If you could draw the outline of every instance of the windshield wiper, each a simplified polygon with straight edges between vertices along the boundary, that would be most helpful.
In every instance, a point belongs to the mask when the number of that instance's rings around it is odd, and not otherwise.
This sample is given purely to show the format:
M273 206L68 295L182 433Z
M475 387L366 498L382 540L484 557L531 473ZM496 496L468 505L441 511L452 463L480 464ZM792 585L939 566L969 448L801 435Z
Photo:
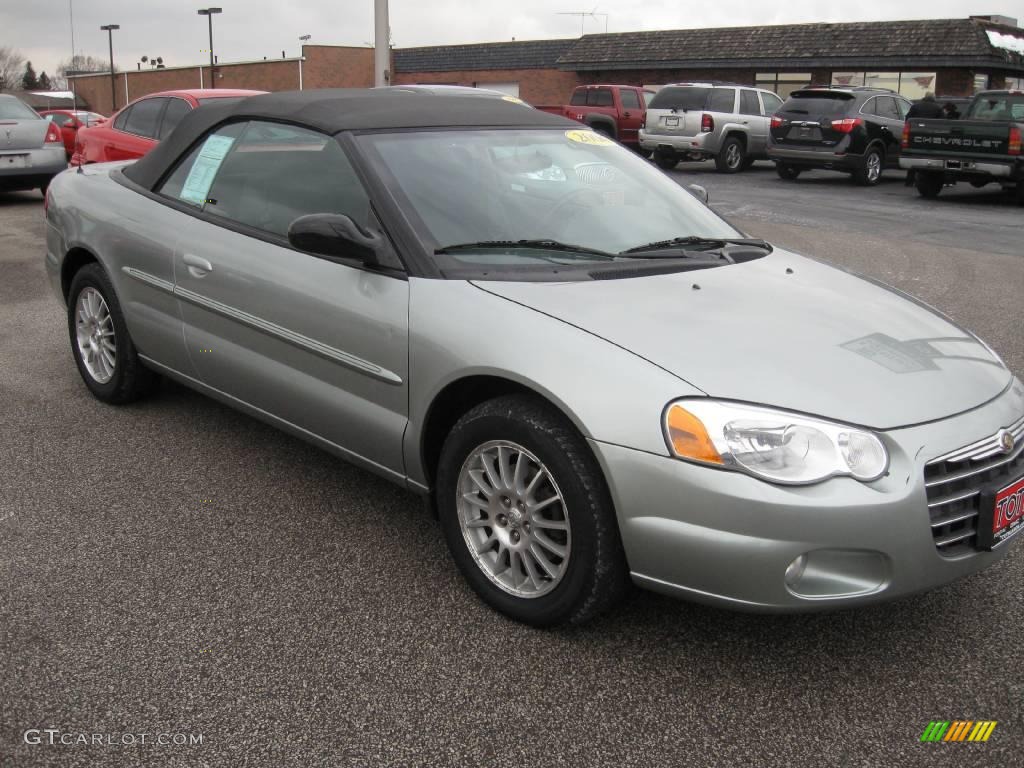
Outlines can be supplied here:
M565 243L548 239L523 239L519 240L497 240L455 244L442 247L435 250L434 254L445 254L465 250L487 249L494 248L515 248L537 250L555 251L568 253L583 254L605 258L610 260L615 258L615 254L583 246Z
M621 251L619 255L633 254L658 251L676 248L685 248L691 250L707 250L724 247L728 245L743 245L770 250L771 246L763 240L746 238L715 238L695 236L688 236L656 241Z

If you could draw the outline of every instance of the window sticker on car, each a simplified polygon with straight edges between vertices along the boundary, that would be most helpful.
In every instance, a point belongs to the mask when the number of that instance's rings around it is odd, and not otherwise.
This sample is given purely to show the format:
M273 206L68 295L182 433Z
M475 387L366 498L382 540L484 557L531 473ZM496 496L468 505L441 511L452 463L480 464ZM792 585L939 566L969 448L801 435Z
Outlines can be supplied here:
M207 138L185 181L179 199L199 205L206 203L209 191L220 165L235 140L230 137L213 135Z
M564 135L570 140L579 143L591 145L604 146L612 145L614 142L602 135L593 131L587 130L567 130Z

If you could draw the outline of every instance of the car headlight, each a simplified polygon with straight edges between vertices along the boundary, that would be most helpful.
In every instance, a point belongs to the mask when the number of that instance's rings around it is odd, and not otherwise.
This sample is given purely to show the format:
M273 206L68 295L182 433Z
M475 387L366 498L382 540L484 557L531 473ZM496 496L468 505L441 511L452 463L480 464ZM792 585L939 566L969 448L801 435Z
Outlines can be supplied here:
M882 477L888 466L888 454L882 442L875 434L858 428L768 408L704 399L687 399L671 403L665 411L664 426L666 440L672 453L679 458L748 473L756 477L780 484L811 484L836 476L849 476L866 483Z

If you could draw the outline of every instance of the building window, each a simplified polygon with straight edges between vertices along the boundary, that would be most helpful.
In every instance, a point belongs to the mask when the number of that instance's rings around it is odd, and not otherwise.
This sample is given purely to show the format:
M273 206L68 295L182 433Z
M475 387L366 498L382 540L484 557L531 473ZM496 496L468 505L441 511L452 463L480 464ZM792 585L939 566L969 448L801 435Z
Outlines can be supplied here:
M936 79L936 73L932 72L832 72L832 84L840 86L863 86L890 89L910 99L919 99L930 91L934 92Z
M973 92L975 93L989 89L989 75L985 74L975 74L973 82ZM1011 79L1008 77L1006 81L1008 89L1014 87L1010 85Z
M1024 78L1017 78L1007 77L1005 80L1005 88L1012 90L1020 90L1024 89Z
M777 73L757 73L755 80L756 87L772 91L784 99L788 97L790 93L811 84L812 79L810 73L792 73L781 72Z

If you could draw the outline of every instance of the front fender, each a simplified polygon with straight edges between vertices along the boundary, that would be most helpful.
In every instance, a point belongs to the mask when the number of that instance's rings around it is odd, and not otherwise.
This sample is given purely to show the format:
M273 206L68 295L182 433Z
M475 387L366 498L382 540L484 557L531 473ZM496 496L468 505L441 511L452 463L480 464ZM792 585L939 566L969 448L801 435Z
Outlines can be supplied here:
M412 278L410 282L410 364L409 423L404 439L403 450L408 480L423 487L429 486L420 449L425 421L435 398L451 383L465 377L483 375L505 378L539 393L562 411L584 437L661 455L668 455L660 421L665 404L676 397L705 394L683 380L631 352L586 331L462 281Z

